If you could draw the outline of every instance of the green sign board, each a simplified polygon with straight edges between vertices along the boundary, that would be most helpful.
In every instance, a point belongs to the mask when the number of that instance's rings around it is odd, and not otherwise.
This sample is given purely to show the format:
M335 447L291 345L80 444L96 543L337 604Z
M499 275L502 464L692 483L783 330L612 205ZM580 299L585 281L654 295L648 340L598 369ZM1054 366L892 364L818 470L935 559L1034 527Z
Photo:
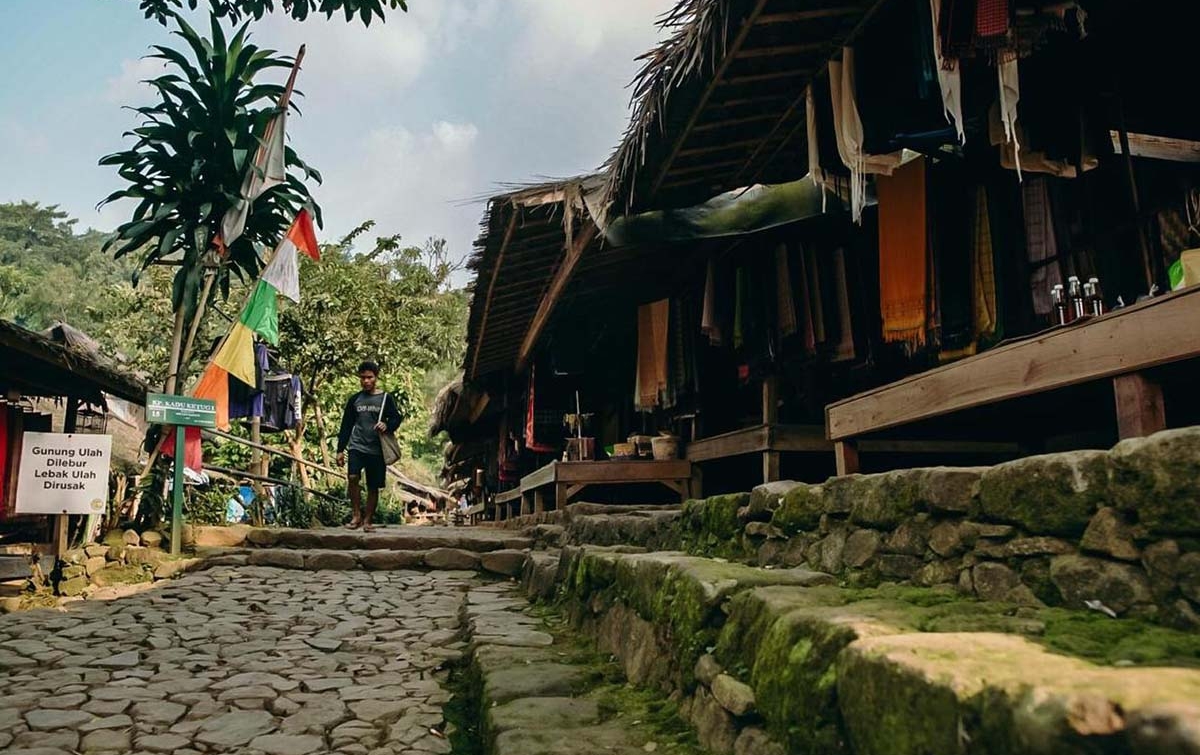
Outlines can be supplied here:
M147 393L146 414L147 422L154 424L164 424L180 426L195 426L209 428L216 428L216 402L212 400L165 394Z

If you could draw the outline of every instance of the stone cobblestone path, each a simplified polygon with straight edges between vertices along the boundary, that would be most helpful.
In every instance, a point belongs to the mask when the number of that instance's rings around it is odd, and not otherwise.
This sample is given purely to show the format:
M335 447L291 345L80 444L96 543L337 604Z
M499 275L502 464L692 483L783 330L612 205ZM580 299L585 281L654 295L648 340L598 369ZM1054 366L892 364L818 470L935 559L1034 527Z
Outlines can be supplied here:
M300 571L264 567L213 568L120 600L74 602L65 611L41 610L0 616L0 751L14 755L66 755L70 753L235 753L285 755L332 752L360 755L450 752L448 741L441 735L447 664L461 657L465 644L460 629L468 594L487 595L497 589L469 571L414 572Z

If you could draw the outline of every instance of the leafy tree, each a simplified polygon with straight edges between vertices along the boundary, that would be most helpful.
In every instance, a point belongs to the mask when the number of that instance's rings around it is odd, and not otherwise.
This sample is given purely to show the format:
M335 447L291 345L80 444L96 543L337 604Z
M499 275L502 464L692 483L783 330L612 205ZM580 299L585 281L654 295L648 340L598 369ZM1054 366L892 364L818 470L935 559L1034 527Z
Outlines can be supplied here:
M462 357L468 303L465 292L451 287L451 276L458 267L450 262L444 241L431 239L422 247L403 246L398 235L377 238L370 253L355 254L355 242L375 225L369 220L338 243L323 247L320 261L302 259L301 276L303 291L300 304L286 308L280 315L281 356L303 380L312 399L315 424L307 438L317 443L325 461L345 399L359 388L354 369L365 358L381 363L381 387L393 394L406 418L401 430L401 440L411 456L430 466L441 446L426 438L431 403L427 377L431 372L441 376Z
M277 6L297 20L304 21L311 13L318 12L330 18L337 12L344 13L346 21L352 21L357 15L365 25L369 25L375 16L385 21L385 9L407 11L407 0L207 0L213 17L223 18L227 17L237 24L243 17L251 17L258 20L268 13L274 12ZM170 19L175 11L185 6L193 10L197 8L202 0L140 0L140 8L147 18L153 18L164 24Z
M143 123L128 134L136 139L131 148L102 158L99 164L113 166L129 185L107 196L100 205L126 198L138 202L130 220L120 225L104 247L118 257L138 253L142 269L168 258L179 263L170 292L177 334L194 318L206 269L217 276L214 292L228 298L231 272L243 280L254 280L261 266L256 248L275 245L302 206L313 206L319 221L320 215L302 178L321 179L319 174L304 163L290 147L285 150L288 180L257 197L242 234L218 260L209 247L226 211L237 201L243 179L250 166L267 123L276 115L284 86L254 82L262 73L292 67L292 59L249 43L246 24L227 40L215 15L211 22L211 39L201 37L179 15L172 16L191 55L161 45L151 57L165 60L171 71L148 82L158 93L159 103L135 109Z

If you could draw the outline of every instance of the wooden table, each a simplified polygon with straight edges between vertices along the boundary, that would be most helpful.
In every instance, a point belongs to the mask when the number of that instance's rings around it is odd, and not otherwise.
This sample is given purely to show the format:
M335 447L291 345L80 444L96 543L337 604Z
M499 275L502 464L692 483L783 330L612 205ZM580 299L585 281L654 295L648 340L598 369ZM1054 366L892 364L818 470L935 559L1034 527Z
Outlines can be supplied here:
M588 486L650 483L660 483L678 494L681 502L691 497L692 463L686 460L655 461L651 460L608 460L602 461L552 462L522 478L520 488L522 498L520 514L540 513L546 510L546 492L553 490L555 508L563 507Z
M1200 287L1192 287L1130 306L1079 324L1055 329L840 401L826 407L826 432L834 447L839 475L858 471L858 441L864 435L943 415L1096 380L1113 380L1119 438L1145 436L1166 427L1162 389L1145 371L1166 364L1200 357Z

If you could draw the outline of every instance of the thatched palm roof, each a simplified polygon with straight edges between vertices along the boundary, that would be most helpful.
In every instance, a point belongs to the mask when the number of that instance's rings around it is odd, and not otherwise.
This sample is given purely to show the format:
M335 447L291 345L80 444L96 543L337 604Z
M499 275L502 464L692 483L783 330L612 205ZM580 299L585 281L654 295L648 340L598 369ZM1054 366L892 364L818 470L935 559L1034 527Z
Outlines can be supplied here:
M0 390L12 389L29 396L71 396L97 403L102 402L102 393L108 393L139 405L144 404L147 387L141 380L127 374L114 366L100 354L94 341L78 330L60 323L43 334L29 330L9 321L0 320Z
M474 253L467 266L476 274L468 324L467 347L464 363L465 378L469 382L496 370L509 367L515 362L526 333L552 276L576 232L588 219L583 197L586 192L596 190L602 181L598 176L585 176L519 187L489 199Z
M641 57L645 63L634 81L632 122L609 163L607 198L614 212L622 213L695 204L722 192L760 182L775 183L801 178L807 170L804 97L807 85L875 9L880 0L682 0L661 22L674 33L659 46Z

